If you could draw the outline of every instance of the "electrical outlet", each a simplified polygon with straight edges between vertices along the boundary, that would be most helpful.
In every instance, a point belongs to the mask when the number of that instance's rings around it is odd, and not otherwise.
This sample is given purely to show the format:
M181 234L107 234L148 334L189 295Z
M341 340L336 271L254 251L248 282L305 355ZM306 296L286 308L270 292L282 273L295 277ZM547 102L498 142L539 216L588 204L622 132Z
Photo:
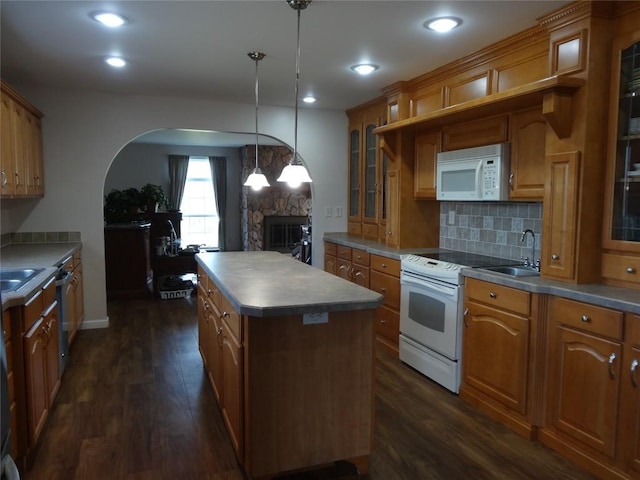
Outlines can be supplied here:
M328 206L329 207L325 207L325 217L330 218L328 217L332 217L332 207Z
M328 312L318 312L320 313L315 313L303 314L303 325L319 324L324 323L328 323Z
M448 224L450 225L454 225L455 223L455 211L451 210L450 212L449 210Z
M335 207L335 216L338 217L342 217L343 213L343 207L339 206L337 207Z

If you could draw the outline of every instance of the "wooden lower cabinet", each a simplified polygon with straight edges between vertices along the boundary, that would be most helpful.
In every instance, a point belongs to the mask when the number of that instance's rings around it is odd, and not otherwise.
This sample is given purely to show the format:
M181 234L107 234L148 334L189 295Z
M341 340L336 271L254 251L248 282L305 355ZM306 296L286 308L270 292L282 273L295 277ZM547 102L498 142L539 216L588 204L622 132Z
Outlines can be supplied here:
M623 343L625 324L622 312L558 297L550 297L548 308L548 360L546 382L546 415L539 436L541 441L602 478L638 478L638 469L633 474L634 458L638 458L639 398L630 370L631 358L634 353L634 340L628 335L640 326L637 318L627 315L627 345Z
M535 404L534 400L536 363L540 361L536 355L537 320L530 317L532 309L531 304L537 302L537 296L523 291L474 279L467 279L463 331L461 397L528 438L535 438Z
M384 304L377 309L375 315L376 345L396 357L399 357L400 277L400 261L379 255L371 254L370 259L370 276L369 285L370 289L384 295Z
M215 363L221 364L222 370L222 413L226 424L235 450L239 458L243 458L243 450L244 446L243 437L243 369L242 346L233 334L227 323L222 320L221 345L220 358L214 359Z
M622 363L620 421L621 428L619 430L618 443L623 449L622 453L624 469L634 478L640 478L640 315L627 314L625 318L626 330L626 339Z

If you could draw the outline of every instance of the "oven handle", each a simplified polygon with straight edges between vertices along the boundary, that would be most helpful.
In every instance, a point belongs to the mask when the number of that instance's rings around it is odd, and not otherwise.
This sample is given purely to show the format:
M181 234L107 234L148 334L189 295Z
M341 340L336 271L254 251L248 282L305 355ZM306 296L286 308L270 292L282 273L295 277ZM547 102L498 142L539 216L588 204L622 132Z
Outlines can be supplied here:
M409 285L427 289L438 292L451 297L455 297L458 289L457 287L448 287L439 285L429 281L425 279L420 279L415 277L410 274L404 272L401 276L401 285Z

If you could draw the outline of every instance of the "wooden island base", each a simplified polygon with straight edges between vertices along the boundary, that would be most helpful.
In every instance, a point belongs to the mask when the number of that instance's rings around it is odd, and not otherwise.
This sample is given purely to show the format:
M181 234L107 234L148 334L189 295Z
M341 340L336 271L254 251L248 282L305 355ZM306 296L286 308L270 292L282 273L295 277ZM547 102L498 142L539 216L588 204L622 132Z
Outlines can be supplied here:
M198 299L199 346L203 361L237 457L247 477L251 479L268 479L299 471L320 468L348 461L359 474L367 474L373 444L374 418L374 312L383 300L381 295L314 268L272 252L226 252L214 254L199 254ZM290 279L289 285L283 286L279 278Z

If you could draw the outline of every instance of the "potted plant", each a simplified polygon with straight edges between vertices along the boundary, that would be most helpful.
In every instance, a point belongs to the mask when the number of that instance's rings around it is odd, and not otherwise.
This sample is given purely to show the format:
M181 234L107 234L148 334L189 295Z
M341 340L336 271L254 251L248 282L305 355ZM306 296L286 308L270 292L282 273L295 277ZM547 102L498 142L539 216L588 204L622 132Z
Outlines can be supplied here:
M123 191L123 194L127 203L127 210L129 213L134 215L138 213L138 210L146 205L146 200L142 193L137 188L131 187Z
M157 211L158 206L162 207L169 208L170 204L168 199L164 192L163 188L159 185L147 183L140 190L143 200L144 205L146 205L147 213L152 213Z

